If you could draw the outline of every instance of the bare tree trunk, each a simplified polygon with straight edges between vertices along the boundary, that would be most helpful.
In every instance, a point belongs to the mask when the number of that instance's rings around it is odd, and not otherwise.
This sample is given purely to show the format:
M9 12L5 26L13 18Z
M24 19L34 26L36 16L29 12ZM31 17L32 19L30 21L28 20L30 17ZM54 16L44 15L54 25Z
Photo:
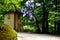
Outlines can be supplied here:
M45 2L43 5L43 22L42 26L43 24L42 29L42 33L48 33L48 13L49 13L45 6Z

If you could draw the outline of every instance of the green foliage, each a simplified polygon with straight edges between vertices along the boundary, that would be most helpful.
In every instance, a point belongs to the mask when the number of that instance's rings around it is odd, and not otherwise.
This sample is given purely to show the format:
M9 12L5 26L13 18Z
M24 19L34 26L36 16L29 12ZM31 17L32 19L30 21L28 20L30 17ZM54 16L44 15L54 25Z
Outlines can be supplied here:
M4 12L13 11L15 12L16 10L19 11L20 11L21 7L21 2L24 0L0 0L0 22L4 23L2 22L4 22L3 18L4 20L4 16L2 16L6 13Z
M11 10L14 11L16 10L15 7L17 8L21 8L21 2L24 0L1 0L0 3L0 10L4 9L3 10L3 11L7 11L6 12Z
M45 6L45 8L46 8L49 14L48 14L48 28L50 33L54 32L54 27L55 27L55 24L54 23L60 23L60 16L59 15L60 15L60 8L53 8L53 5L58 5L58 7L60 7L60 2L59 3L56 3L56 0L45 0L45 2L43 0L34 0L35 2L38 2L41 3L41 6L37 8L35 8L31 10L33 11L33 13L37 19L39 24L38 24L42 32L42 26L44 25L42 23L43 22L43 15L45 15L43 14L43 8ZM17 11L20 11L22 6L24 7L25 5L24 4L26 2L26 0L0 0L0 22L3 22L4 16L3 16L4 12L13 11L15 12L17 10ZM37 28L36 26L35 18L31 20L31 22L28 22L28 16L23 18L23 27L26 31L36 32ZM58 10L58 13L57 10ZM45 5L43 6L43 5Z
M49 14L49 15L48 19L49 23L50 26L54 25L55 17L56 19L55 15L57 15L57 12L55 12L51 11Z
M57 4L55 0L44 0L46 1L42 0L35 0L33 1L41 3L41 6L35 9L31 9L33 10L33 13L38 20L39 26L42 32L42 28L43 24L42 25L43 19L43 14L44 16L43 12L43 8L45 5L46 10L47 8L48 14L48 29L50 30L47 30L51 33L54 33L55 28L54 30L55 24L56 23L60 22L60 17L59 19L60 16L58 16L60 13L60 11L58 14L57 9L59 11L60 8L55 8L53 8L53 5L57 6L55 5L57 5L60 7L59 5L60 5L60 3L58 4ZM36 26L35 20L34 20L29 23L27 22L28 18L28 16L26 17L24 17L23 24L26 25L34 25L31 27ZM43 7L43 5L44 5L44 6ZM28 28L28 27L27 26L27 28Z
M0 40L17 40L17 32L16 34L15 30L12 29L12 28L5 24L0 23Z
M0 22L3 23L4 22L4 18L2 14L0 14Z
M23 26L24 30L30 32L28 31L32 32L36 32L36 27L28 25L24 25L26 26Z

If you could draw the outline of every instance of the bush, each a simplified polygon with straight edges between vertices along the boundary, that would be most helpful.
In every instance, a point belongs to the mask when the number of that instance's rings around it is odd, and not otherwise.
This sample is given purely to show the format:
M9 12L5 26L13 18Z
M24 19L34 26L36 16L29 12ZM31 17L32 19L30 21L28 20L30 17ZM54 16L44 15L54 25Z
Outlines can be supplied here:
M37 28L34 26L26 25L22 27L24 28L24 30L28 32L36 32Z
M5 24L0 23L0 40L17 40L17 35L15 31L13 30L14 29Z

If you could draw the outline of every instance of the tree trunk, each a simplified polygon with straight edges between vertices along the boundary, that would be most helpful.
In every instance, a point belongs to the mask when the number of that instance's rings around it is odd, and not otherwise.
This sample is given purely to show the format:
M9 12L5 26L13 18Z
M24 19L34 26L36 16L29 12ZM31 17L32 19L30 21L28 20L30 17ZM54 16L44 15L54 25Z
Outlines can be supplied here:
M40 33L41 31L39 25L39 23L35 14L32 15L35 17L35 21L37 29L37 33Z
M43 24L42 29L42 33L48 33L48 11L45 6L45 4L43 4L43 22L42 26Z
M40 29L38 20L36 19L38 18L35 18L36 20L37 32L38 33L40 33Z
M56 22L54 22L54 32L56 35Z
M60 34L60 23L58 23L57 32L57 34Z
M57 22L55 22L56 20L55 18L54 25L54 32L56 35L57 31L56 33L57 29ZM57 14L54 16L57 17Z

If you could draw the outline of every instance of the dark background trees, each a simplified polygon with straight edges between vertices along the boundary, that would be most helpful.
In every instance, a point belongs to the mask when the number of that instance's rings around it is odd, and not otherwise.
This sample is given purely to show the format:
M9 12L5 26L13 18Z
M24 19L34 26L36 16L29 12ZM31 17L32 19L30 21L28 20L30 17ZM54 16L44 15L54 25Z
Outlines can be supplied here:
M37 33L35 32L41 33L45 33L56 34L60 34L59 30L60 32L60 7L59 9L60 5L60 1L58 0L33 0L36 2L34 3L39 2L41 5L42 6L32 9L34 17L34 19L30 20L29 19L29 18L28 15L25 17L23 17L22 21L23 19L23 27L25 31L29 32L33 32ZM26 6L23 4L27 1L25 0L1 0L0 3L0 22L4 22L4 12L7 12L11 10L12 11L17 11L21 12L21 8ZM29 20L29 22L27 21ZM11 3L12 3L12 4L11 5ZM13 4L15 5L12 5Z

